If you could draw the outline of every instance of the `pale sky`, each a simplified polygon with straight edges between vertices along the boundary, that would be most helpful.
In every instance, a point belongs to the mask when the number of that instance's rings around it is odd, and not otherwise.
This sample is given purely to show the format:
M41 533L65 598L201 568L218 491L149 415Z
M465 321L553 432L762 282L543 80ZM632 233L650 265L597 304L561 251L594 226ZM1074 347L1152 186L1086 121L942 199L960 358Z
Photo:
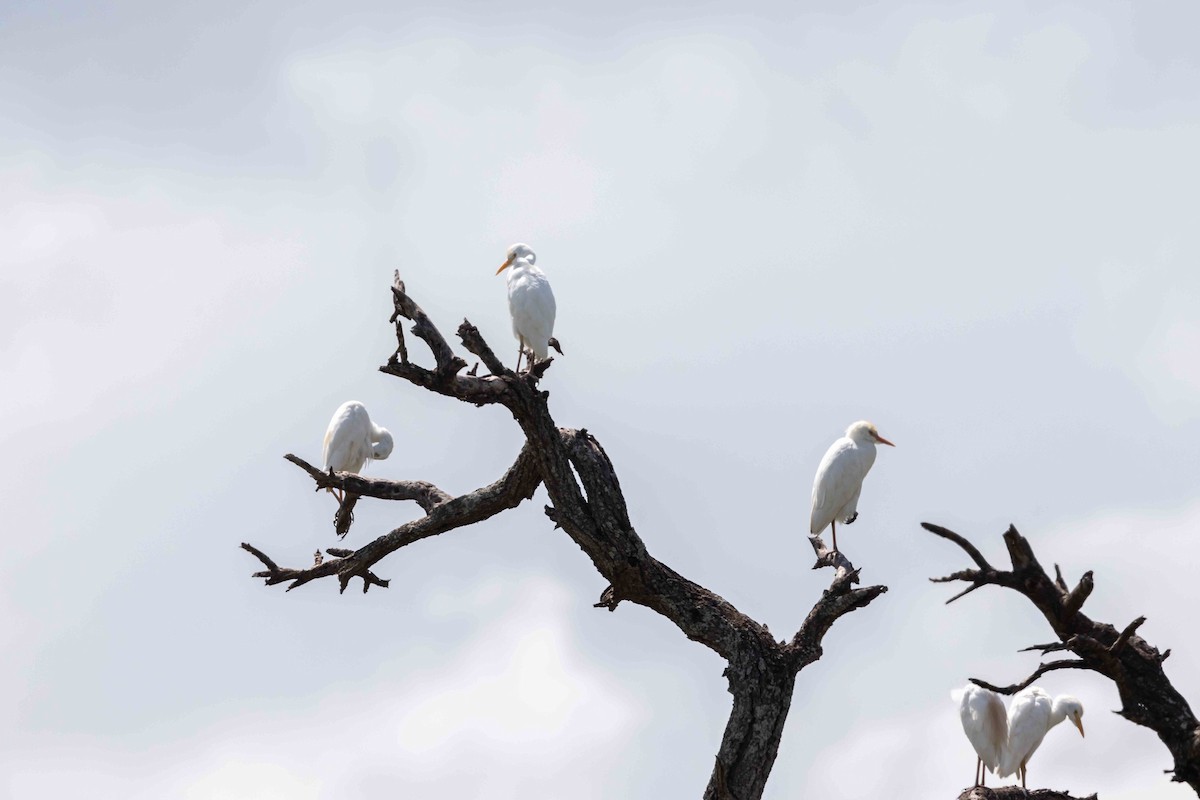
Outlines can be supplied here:
M0 493L8 530L0 564L0 793L15 798L689 798L702 794L730 707L720 659L650 611L624 603L614 615L590 607L606 584L576 546L543 517L544 491L512 513L405 548L377 566L391 588L342 596L328 579L288 594L260 585L241 540L297 567L335 541L332 501L281 456L291 451L316 462L327 420L342 400L360 399L395 436L396 452L368 475L429 480L455 494L492 482L514 459L522 439L508 412L442 399L375 371L393 350L388 287L394 267L447 335L467 316L509 361L515 353L498 266L509 243L529 242L556 290L564 351L544 380L559 424L590 429L615 461L636 528L654 555L789 637L831 576L814 572L805 533L812 476L823 451L852 421L867 417L899 447L880 454L842 547L870 581L891 591L833 628L821 661L802 672L767 798L857 798L882 787L901 800L957 797L975 764L948 693L974 675L1002 684L1023 679L1039 662L1018 649L1053 637L1028 601L993 588L944 607L954 589L925 580L968 565L965 555L918 528L927 519L966 533L998 564L1010 521L1071 578L1095 570L1092 616L1122 626L1140 614L1176 688L1200 704L1200 634L1194 622L1200 553L1196 442L1200 439L1200 56L1194 45L1200 10L1188 4L1036 3L734 5L375 3L5 3L0 12ZM1116 690L1097 675L1057 671L1039 685L1083 699L1087 739L1056 728L1029 766L1033 784L1118 800L1167 800L1191 795L1162 776L1171 759L1153 734L1115 716ZM357 547L422 512L414 506L363 500L346 546Z

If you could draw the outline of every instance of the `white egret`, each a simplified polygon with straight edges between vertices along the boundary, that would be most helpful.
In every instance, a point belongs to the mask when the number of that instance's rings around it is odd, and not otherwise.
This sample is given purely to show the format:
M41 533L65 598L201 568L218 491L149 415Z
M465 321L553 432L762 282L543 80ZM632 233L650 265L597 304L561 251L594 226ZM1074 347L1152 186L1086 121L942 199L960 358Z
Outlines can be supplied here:
M866 421L859 421L851 425L844 436L835 441L826 452L819 466L813 483L810 523L810 532L815 535L831 525L833 550L838 551L836 539L836 522L850 524L858 517L857 505L861 492L862 482L876 459L876 443L895 445L879 435L874 425Z
M977 754L975 786L986 786L986 771L998 771L1007 743L1007 717L1004 704L996 693L973 684L967 684L963 689L952 691L951 696L959 705L960 718L964 732Z
M364 405L356 401L346 401L334 413L324 438L323 457L326 469L342 472L359 473L369 461L387 459L393 449L393 438L389 431L373 423ZM343 497L338 493L339 503Z
M1027 764L1049 730L1066 719L1070 719L1083 737L1084 731L1082 724L1083 706L1079 700L1069 695L1061 695L1053 699L1039 687L1029 687L1016 695L1011 703L1008 720L1008 745L997 774L1001 777L1019 773L1022 788L1026 788Z
M548 347L552 346L561 354L562 350L552 334L556 315L556 302L548 280L543 272L535 266L536 255L526 244L519 243L511 246L507 252L507 258L497 271L496 275L508 268L512 268L507 277L507 292L514 337L519 341L517 371L520 372L521 356L531 351L527 368L548 357Z

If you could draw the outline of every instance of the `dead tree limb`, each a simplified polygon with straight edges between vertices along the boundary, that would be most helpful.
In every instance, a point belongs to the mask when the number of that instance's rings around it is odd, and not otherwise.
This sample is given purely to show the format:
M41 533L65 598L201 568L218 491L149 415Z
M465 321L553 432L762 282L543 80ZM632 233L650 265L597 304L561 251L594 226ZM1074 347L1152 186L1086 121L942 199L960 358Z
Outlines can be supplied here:
M1076 798L1068 793L1045 789L1027 791L1017 786L995 788L977 787L964 791L957 800L1097 800L1097 795L1093 794L1080 798Z
M937 525L922 523L925 529L960 546L976 564L976 568L962 570L944 578L931 578L935 582L963 581L972 584L968 592L985 585L1001 586L1020 593L1040 611L1060 641L1026 648L1044 653L1068 650L1079 658L1042 664L1027 680L1001 688L973 678L974 683L1008 695L1029 685L1042 674L1053 669L1086 669L1100 673L1115 682L1123 707L1116 713L1135 723L1154 730L1173 758L1172 780L1187 784L1200 795L1200 724L1187 703L1164 674L1162 664L1171 651L1160 652L1135 633L1146 619L1140 616L1120 630L1110 624L1091 620L1081 609L1095 586L1093 572L1086 572L1074 588L1070 588L1055 564L1056 579L1051 579L1036 558L1028 541L1012 527L1003 535L1012 569L1002 571L990 566L964 537ZM951 602L967 592L962 592L946 602Z
M462 373L466 365L397 279L392 289L398 348L381 370L419 387L477 406L499 404L509 410L525 436L525 444L515 463L496 483L457 498L424 481L389 481L321 471L292 455L286 457L313 478L317 489L335 487L364 498L416 501L426 513L356 550L328 549L329 558L299 569L280 567L257 547L242 545L266 567L253 575L271 585L287 583L289 590L320 578L336 576L343 591L352 578L362 578L364 592L372 585L388 585L371 570L382 558L411 543L487 519L530 498L539 484L544 486L551 502L546 515L578 545L608 585L599 606L614 609L622 600L645 606L667 618L691 639L711 648L729 663L725 671L734 703L704 796L708 800L756 800L760 798L776 756L799 670L821 657L823 637L838 618L865 606L887 590L885 586L856 587L859 572L842 554L829 551L820 537L810 537L820 566L834 569L834 578L790 641L776 641L767 629L715 593L687 579L653 557L632 524L614 466L597 439L587 431L557 427L548 408L549 393L538 388L553 360L542 360L520 375L506 368L475 327L465 320L457 330L462 344L491 374ZM413 322L411 332L427 344L436 364L431 369L412 362L401 330L405 319Z

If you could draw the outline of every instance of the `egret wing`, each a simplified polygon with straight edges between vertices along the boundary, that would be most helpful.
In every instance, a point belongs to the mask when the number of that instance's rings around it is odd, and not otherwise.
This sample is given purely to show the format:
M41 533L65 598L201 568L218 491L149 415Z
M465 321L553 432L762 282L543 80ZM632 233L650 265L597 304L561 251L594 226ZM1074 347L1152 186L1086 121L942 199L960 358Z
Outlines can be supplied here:
M983 722L990 744L987 752L980 755L986 767L993 772L997 771L1007 749L1007 713L1003 702L996 693L983 689L986 699L986 706L983 716Z
M335 413L325 436L323 453L326 466L338 471L359 472L371 454L371 438L373 427L366 409L361 403L352 401L343 404Z
M1048 729L1051 716L1051 701L1048 695L1036 687L1032 687L1017 695L1012 702L1008 717L1008 734L1007 748L997 774L1001 777L1013 774L1022 763L1026 763L1040 745Z
M960 701L960 717L964 731L973 748L986 767L993 772L998 768L1007 740L1007 719L1003 703L996 694L977 686L970 685L958 693Z
M526 264L515 276L509 288L509 304L515 334L524 338L539 360L546 358L549 339L552 335L556 314L556 302L548 280L541 271Z
M810 532L818 533L835 521L838 514L858 492L871 464L865 453L848 438L841 438L834 443L823 457L814 480L810 521Z

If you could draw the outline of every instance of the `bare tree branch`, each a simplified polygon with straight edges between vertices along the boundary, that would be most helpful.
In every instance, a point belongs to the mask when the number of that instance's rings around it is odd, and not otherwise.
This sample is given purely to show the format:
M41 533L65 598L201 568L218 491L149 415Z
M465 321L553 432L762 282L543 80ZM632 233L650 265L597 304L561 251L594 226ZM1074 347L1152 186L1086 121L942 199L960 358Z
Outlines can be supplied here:
M304 569L280 568L256 548L243 544L243 548L257 556L268 568L266 572L255 573L253 577L264 577L268 586L291 580L290 590L316 579L337 574L343 592L351 578L359 577L364 579L364 591L372 584L386 586L388 581L382 581L370 574L369 568L392 552L420 540L481 521L513 507L531 497L540 480L534 466L530 448L527 444L513 465L498 481L468 494L450 499L433 507L428 515L401 526L348 555Z
M270 585L289 582L289 589L336 574L342 590L357 576L365 588L388 585L370 569L387 555L418 540L482 521L531 497L540 483L551 499L546 515L579 546L609 585L597 606L615 609L622 600L643 605L666 617L691 639L705 645L727 660L726 675L734 702L704 797L708 800L758 800L773 765L790 706L796 673L820 657L822 638L838 618L870 603L887 589L883 586L855 588L859 573L843 554L830 552L819 537L810 537L819 564L834 569L833 579L790 642L776 642L768 630L715 593L683 577L651 555L632 524L615 469L599 442L587 431L557 427L548 409L548 393L537 388L553 360L539 361L522 375L505 368L476 327L464 320L457 330L463 346L490 370L490 375L461 374L465 365L397 278L393 291L398 350L380 370L421 387L475 405L500 404L508 408L527 439L515 463L498 482L457 498L424 481L387 481L348 474L323 472L290 454L287 458L305 470L320 488L337 487L354 496L419 502L427 515L399 527L356 550L327 549L331 558L302 569L281 568L256 547L242 545L267 568L254 574ZM402 320L413 321L412 332L429 346L437 366L431 370L412 363L404 343Z
M1029 647L1018 650L1018 652L1030 652L1037 651L1046 654L1053 652L1060 651L1069 649L1065 642L1055 642L1046 644L1033 645Z
M1026 679L1019 683L1004 687L999 687L982 680L974 678L969 679L972 683L1000 694L1011 695L1028 687L1039 677L1048 672L1063 669L1082 669L1095 671L1094 667L1082 660L1071 659L1073 660L1061 660L1042 664Z
M465 319L460 325L457 332L466 349L473 354L477 356L493 375L513 374L503 364L487 344L476 327Z
M966 552L984 573L992 573L996 571L973 544L960 535L949 529L932 523L922 523L922 527L938 536L952 541Z
M1068 793L1047 789L1031 790L1027 791L1018 786L1007 786L997 788L977 787L966 790L959 796L958 800L1097 800L1097 795L1092 794L1085 797L1077 798Z
M1109 648L1109 653L1115 655L1119 653L1128 643L1130 637L1147 619L1143 616L1139 616L1128 625L1119 635L1117 639Z
M976 684L1004 693L1019 691L1045 672L1055 669L1088 669L1104 675L1115 683L1123 706L1117 713L1140 725L1153 729L1173 757L1172 780L1186 783L1200 795L1200 722L1163 672L1162 663L1170 652L1161 653L1135 633L1145 620L1140 616L1119 632L1112 624L1093 621L1080 610L1094 589L1094 574L1086 572L1074 589L1069 590L1056 564L1056 579L1051 579L1040 565L1028 541L1011 526L1003 536L1013 566L1010 571L988 569L966 570L936 581L962 580L972 582L972 590L984 585L998 585L1020 593L1038 609L1059 638L1059 642L1034 646L1025 650L1070 651L1079 659L1044 663L1028 680L1003 689L972 678ZM924 528L956 543L979 565L978 551L961 535L945 536L945 529L923 522Z
M450 501L453 497L428 481L414 480L392 480L365 477L358 474L347 472L322 471L293 454L286 454L285 459L305 470L315 481L317 489L336 488L355 495L387 500L403 501L413 500L428 514L436 507Z
M442 335L432 323L424 311L405 293L402 281L399 286L393 285L394 312L389 321L394 322L399 329L399 316L415 322L411 332L426 342L435 358L438 373L452 374L466 368L466 362L456 356Z
M1057 562L1054 566L1056 575L1055 580L1056 584L1065 595L1069 590L1067 583L1066 583L1060 568Z

